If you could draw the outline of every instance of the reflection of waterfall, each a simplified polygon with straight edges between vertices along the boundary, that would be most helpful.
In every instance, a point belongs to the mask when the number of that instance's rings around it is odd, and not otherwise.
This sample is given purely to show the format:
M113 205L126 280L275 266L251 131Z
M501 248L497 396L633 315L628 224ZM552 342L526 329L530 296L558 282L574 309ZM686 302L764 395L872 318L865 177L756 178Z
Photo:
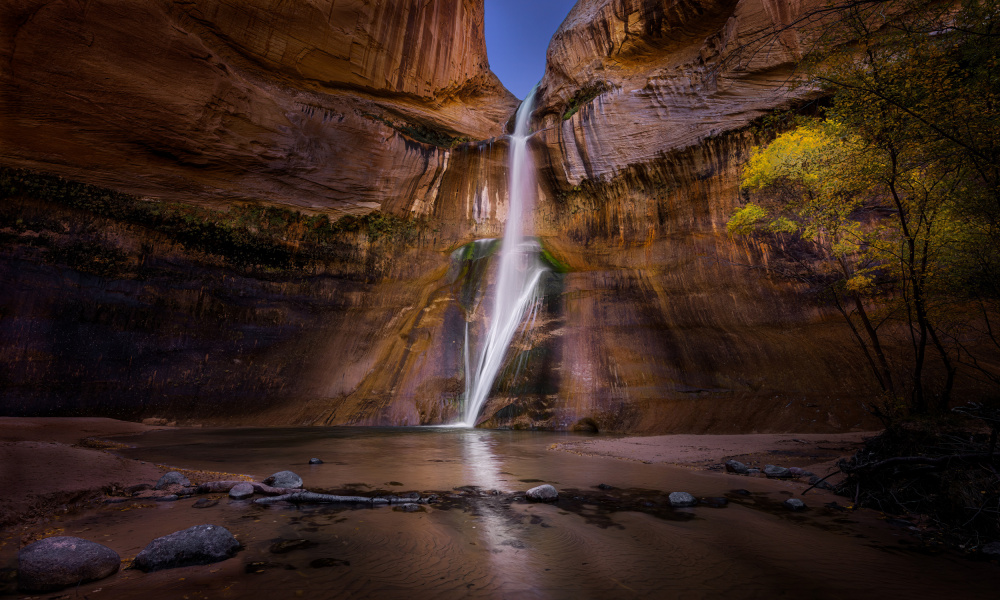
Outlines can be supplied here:
M512 340L522 322L530 323L531 319L525 319L526 313L535 311L539 303L538 284L542 275L547 269L540 257L540 247L537 241L526 237L531 231L526 231L535 191L534 167L528 147L529 128L535 93L534 88L517 111L515 130L510 140L509 173L509 206L500 256L492 311L488 316L488 330L479 351L478 358L473 365L469 359L468 332L466 332L466 379L465 404L462 424L469 427L474 426L494 384Z

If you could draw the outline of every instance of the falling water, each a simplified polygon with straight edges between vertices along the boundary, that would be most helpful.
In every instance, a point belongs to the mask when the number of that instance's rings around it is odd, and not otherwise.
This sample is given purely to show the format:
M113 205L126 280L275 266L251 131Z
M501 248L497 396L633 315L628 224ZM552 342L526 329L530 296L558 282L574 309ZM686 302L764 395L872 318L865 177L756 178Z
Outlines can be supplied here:
M508 213L500 255L492 311L488 316L488 330L474 365L470 365L468 335L466 330L466 377L465 406L462 424L468 427L474 427L502 366L508 348L517 330L525 323L530 325L532 318L525 318L529 311L533 317L539 303L538 282L547 268L540 258L540 247L537 241L526 236L530 233L528 225L535 189L534 167L528 146L530 120L537 85L520 106L516 115L515 130L510 139Z

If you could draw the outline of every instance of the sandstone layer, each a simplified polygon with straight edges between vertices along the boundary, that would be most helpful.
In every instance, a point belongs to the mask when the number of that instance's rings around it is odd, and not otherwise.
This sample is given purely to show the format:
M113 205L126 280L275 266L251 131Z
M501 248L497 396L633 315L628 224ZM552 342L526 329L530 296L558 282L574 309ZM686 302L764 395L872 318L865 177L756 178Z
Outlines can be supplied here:
M335 214L373 210L431 212L454 146L461 140L480 140L496 136L517 102L489 70L483 33L482 0L380 2L319 0L304 2L239 1L105 0L84 3L15 0L0 7L0 161L9 166L27 167L150 197L220 206L247 201L268 202Z

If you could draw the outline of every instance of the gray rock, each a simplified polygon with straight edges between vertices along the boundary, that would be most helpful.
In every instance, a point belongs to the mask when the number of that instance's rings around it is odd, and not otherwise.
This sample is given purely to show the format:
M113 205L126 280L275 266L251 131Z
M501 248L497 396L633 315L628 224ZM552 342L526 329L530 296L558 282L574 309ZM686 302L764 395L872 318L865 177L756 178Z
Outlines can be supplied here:
M237 500L247 499L253 495L255 490L252 484L247 482L243 482L234 486L230 489L228 494L230 498Z
M29 592L51 591L85 582L104 578L118 571L120 564L120 556L113 550L100 544L79 538L66 536L58 536L44 539L30 544L19 551L17 573L19 590Z
M239 549L239 543L228 530L220 526L206 524L196 526L155 539L146 546L135 558L134 567L146 572L193 565L208 564L224 560L235 555Z
M155 501L160 502L170 502L179 500L180 497L176 494L171 494L167 495L154 497Z
M783 504L785 507L793 511L802 511L807 508L803 501L799 499L795 498L789 498L784 501Z
M219 500L215 499L203 498L196 501L192 506L194 508L209 508L217 505Z
M318 458L310 458L309 460L309 464L313 465L318 464L322 464L325 462L324 461Z
M416 503L405 503L397 506L392 509L396 511L407 512L413 512L426 511L423 507Z
M158 481L154 487L155 490L161 490L171 485L190 486L190 481L182 474L175 471L171 471L162 476Z
M794 476L789 469L783 467L772 465L765 465L764 472L767 477L772 478L790 478Z
M544 484L530 489L526 492L526 496L529 501L538 502L555 502L558 498L558 491L552 485Z
M995 541L986 544L981 547L981 552L986 555L995 558L1000 558L1000 541Z
M735 460L728 460L725 464L725 468L727 472L739 474L744 474L744 475L748 473L748 468L745 464Z
M675 508L688 507L695 506L698 502L694 496L686 492L671 492L668 497L670 505Z
M303 481L300 476L291 471L286 470L275 473L263 481L264 484L278 488L286 488L297 489L303 487Z
M728 504L728 499L724 497L706 497L699 500L699 504L705 505L712 508L725 508Z
M813 473L803 469L796 467L791 467L787 470L795 477L806 477L813 476Z
M835 486L826 481L821 481L820 477L814 475L808 478L809 483L817 488L827 490L836 490Z
M762 471L758 468L748 468L747 471L747 475L755 475L760 473Z

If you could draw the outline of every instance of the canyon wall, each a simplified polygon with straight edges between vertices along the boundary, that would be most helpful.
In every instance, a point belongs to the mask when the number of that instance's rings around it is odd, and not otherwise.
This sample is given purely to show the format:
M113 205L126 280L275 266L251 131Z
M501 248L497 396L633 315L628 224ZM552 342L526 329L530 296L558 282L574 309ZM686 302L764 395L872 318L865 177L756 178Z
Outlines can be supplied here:
M41 0L13 0L0 8L0 160L7 166L30 168L153 198L223 207L240 202L265 202L332 214L363 213L376 209L423 214L431 212L453 151L462 141L487 139L501 133L502 125L517 103L489 69L484 41L482 0L337 1L275 2L268 0L132 1L53 2Z
M488 70L482 32L483 3L469 0L419 2L99 1L84 3L14 0L0 9L0 162L128 192L138 198L225 210L243 206L281 206L333 217L377 211L399 217L413 230L383 235L377 227L345 230L337 253L292 268L251 266L117 214L100 218L21 192L9 194L0 213L0 353L1 411L20 414L89 413L221 423L412 425L447 422L457 417L463 392L465 324L482 316L470 303L472 283L488 279L490 261L464 252L471 240L500 236L506 215L506 140L501 136L517 103ZM805 284L768 273L769 248L726 235L725 222L740 203L739 170L751 147L765 141L752 123L770 110L801 106L816 98L815 89L789 86L809 32L785 28L819 3L769 0L580 0L551 40L531 144L540 172L535 229L553 261L535 331L518 339L484 416L486 426L645 432L827 431L871 427L861 407L876 391L840 317ZM124 266L112 273L93 266L106 253Z

